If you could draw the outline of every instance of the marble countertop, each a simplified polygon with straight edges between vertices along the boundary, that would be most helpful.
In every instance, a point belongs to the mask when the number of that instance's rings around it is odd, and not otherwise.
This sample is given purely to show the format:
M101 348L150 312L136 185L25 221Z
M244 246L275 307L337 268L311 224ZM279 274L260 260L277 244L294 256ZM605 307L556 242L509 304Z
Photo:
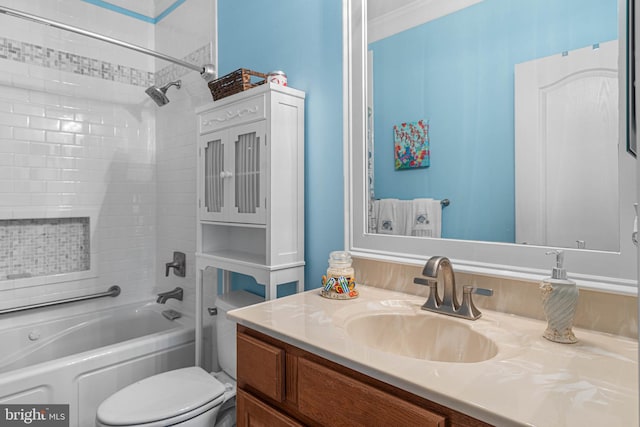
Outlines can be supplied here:
M542 337L546 322L485 310L481 318L473 321L425 312L419 308L425 302L423 297L366 286L358 285L360 296L352 300L334 300L321 297L319 289L297 294L228 312L229 317L241 324L418 395L489 423L501 426L638 426L638 344L636 340L574 328L578 344L561 344L550 342ZM360 343L349 335L346 325L354 319L368 314L396 314L445 317L453 322L459 322L497 343L497 354L488 360L470 363L454 363L425 360L393 354Z

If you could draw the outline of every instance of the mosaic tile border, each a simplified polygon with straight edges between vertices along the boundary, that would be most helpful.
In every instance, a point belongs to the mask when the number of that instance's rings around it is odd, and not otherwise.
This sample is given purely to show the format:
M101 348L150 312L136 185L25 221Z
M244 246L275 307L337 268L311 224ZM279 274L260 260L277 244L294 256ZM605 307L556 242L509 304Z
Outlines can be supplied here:
M172 63L155 73L112 63L34 44L0 37L0 59L4 59L43 67L106 80L143 87L148 87L155 83L159 85L174 81L192 71ZM181 59L194 64L204 64L211 63L210 48L208 44L197 49Z
M6 38L0 36L0 58L68 72L128 84L144 87L150 86L154 81L154 73L134 68L116 64L96 59L38 45Z
M4 219L0 220L0 281L85 271L90 270L90 217L74 217L72 218L54 218Z
M169 82L174 81L193 71L175 64L171 64L155 72L155 77L156 85L163 85ZM186 62L201 65L213 63L210 57L210 48L208 44L197 49L181 59Z

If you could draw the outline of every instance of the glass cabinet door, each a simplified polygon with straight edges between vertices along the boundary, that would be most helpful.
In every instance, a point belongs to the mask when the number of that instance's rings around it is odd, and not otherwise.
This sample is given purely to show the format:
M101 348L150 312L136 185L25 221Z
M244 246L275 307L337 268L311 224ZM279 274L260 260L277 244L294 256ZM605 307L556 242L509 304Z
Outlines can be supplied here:
M265 121L236 127L201 137L201 165L202 181L200 199L201 218L205 220L257 224L265 224L266 216L266 189L265 184L267 152L265 142Z
M224 202L224 146L221 138L206 141L203 154L204 160L204 166L203 170L204 176L204 192L203 196L204 202L204 211L221 214Z
M266 197L264 185L264 178L266 171L265 121L232 129L233 153L234 172L233 177L234 213L239 218L245 218L241 221L256 223L264 223L265 219Z
M259 146L261 137L254 132L239 135L234 142L235 148L235 205L239 213L255 213L260 204L260 153Z

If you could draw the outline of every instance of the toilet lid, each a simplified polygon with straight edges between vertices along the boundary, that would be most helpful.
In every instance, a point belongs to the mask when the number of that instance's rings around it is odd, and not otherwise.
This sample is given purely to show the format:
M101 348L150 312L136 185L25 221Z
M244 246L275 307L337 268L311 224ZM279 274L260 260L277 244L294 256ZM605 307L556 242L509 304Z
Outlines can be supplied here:
M100 422L107 425L120 426L135 424L150 423L176 417L194 411L190 416L195 416L223 402L225 387L207 372L199 367L189 367L170 371L149 377L128 386L109 397L98 408L97 417ZM219 403L211 404L216 399Z

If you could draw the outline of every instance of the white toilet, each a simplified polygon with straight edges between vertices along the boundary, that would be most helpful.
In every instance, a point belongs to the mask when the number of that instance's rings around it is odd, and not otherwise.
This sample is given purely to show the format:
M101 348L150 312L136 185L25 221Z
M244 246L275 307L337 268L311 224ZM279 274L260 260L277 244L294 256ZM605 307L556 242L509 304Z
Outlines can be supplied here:
M235 425L236 365L236 347L235 343L236 323L226 318L226 313L230 310L264 301L259 296L243 291L234 291L218 297L216 303L218 310L216 321L218 359L222 371L217 373L209 373L199 367L191 367L174 370L155 375L132 384L113 394L100 404L96 417L96 427L122 427L131 426L162 427L167 426L194 427L231 426Z

